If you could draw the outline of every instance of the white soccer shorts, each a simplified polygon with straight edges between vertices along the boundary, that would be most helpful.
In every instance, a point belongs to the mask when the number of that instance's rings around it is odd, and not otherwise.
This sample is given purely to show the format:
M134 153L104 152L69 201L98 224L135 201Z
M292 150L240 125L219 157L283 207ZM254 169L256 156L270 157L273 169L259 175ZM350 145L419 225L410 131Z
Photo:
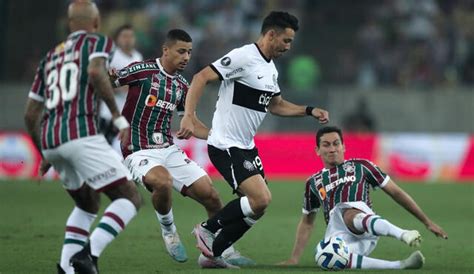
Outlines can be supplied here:
M195 181L208 174L198 164L188 158L185 152L180 149L177 145L173 145L166 148L156 149L149 149L137 151L126 157L124 163L129 169L132 175L134 181L143 185L143 178L153 167L162 166L168 170L173 179L173 188L184 195L185 190L191 186Z
M325 239L338 236L344 240L348 246L351 253L367 256L375 249L379 237L373 235L366 232L362 234L355 234L348 229L344 222L342 213L345 209L350 208L356 208L362 211L367 214L375 215L371 208L364 202L346 202L337 204L331 211L325 235Z
M123 178L127 178L127 180L131 180L131 174L121 162L121 157L107 142L103 135L94 135L70 141L52 149L43 150L43 154L45 158L54 168L59 174L64 186L68 190L77 190L85 183L95 190L99 191Z

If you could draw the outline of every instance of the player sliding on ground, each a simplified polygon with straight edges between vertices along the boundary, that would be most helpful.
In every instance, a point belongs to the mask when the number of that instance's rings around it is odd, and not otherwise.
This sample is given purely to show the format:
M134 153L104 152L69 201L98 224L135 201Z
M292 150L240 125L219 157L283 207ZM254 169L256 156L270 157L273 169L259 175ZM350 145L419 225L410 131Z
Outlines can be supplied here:
M346 268L361 269L414 269L421 268L424 263L424 257L420 251L413 252L407 259L398 261L389 261L367 257L374 249L380 236L387 236L395 238L413 247L419 247L421 240L421 234L415 230L406 230L398 227L373 212L369 192L369 187L381 189L424 224L426 228L439 237L447 239L447 234L425 214L412 198L376 166L366 159L356 159L344 160L345 147L341 130L336 127L323 127L316 134L316 153L322 159L324 166L322 170L310 177L306 183L304 196L303 215L298 225L294 247L290 258L279 264L288 265L297 264L304 248L312 232L317 211L322 207L327 225L324 238L338 237L343 239L348 246L351 253L349 261Z

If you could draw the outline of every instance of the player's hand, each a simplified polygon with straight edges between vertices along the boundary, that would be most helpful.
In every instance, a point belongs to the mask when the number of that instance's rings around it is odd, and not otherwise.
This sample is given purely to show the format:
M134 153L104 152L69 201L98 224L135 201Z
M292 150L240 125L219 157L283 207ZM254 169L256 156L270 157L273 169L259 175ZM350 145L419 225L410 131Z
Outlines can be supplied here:
M180 123L180 128L177 133L176 135L178 139L188 139L192 136L193 136L194 131L194 127L193 118L185 115L182 119Z
M278 263L275 265L287 266L296 265L298 264L298 260L295 258L291 258L289 259Z
M43 159L40 164L39 171L40 176L44 176L48 171L51 167L51 164L47 161Z
M435 223L431 222L426 225L426 226L428 230L429 230L433 233L438 237L440 237L444 239L448 239L448 236L446 232L438 225Z
M328 111L327 111L323 109L318 108L314 108L312 111L311 115L317 119L318 119L319 123L324 124L328 123L329 121L329 115Z
M121 148L124 148L127 143L129 139L130 130L129 129L131 128L127 128L120 130L118 134L118 139L120 140Z
M109 68L108 71L109 78L111 82L115 82L118 78L117 71L115 68Z

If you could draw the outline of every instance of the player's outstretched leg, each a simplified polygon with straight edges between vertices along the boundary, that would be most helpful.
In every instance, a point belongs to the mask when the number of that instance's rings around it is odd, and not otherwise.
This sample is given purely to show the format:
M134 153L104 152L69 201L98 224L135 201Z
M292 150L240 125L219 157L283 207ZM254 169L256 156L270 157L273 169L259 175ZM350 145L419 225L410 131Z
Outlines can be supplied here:
M406 259L399 261L390 261L372 258L352 253L348 264L346 268L357 269L418 269L422 267L425 261L424 257L420 251L415 251Z
M73 255L83 249L86 244L88 240L89 232L91 226L96 217L96 214L89 213L83 210L76 206L71 213L67 221L66 228L65 237L61 254L61 260L58 266L58 273L60 269L64 272L62 273L70 274L74 274L74 270L69 261Z
M216 190L213 186L210 177L206 175L201 177L197 180L193 182L185 192L186 196L190 197L200 203L206 210L210 219L217 214L221 210L223 206L218 194ZM231 264L241 266L255 265L254 261L244 256L237 250L233 246L229 246L222 254L225 260ZM218 230L217 234L220 232Z
M357 231L362 232L366 232L373 235L378 236L390 236L402 241L410 246L415 247L419 247L422 239L419 232L415 230L406 230L402 229L377 215L373 215L364 213L359 213L354 216L353 221L353 226Z
M103 251L119 234L136 214L141 204L141 198L134 183L123 178L123 182L119 182L111 188L104 191L107 196L112 200L112 203L106 208L102 218L100 219L99 223L90 236L89 241L83 249L70 258L70 262L74 268L79 273L98 273L98 269L97 264L98 258Z
M70 214L67 221L65 231L65 238L63 244L60 263L57 265L58 273L75 274L73 267L70 264L70 260L73 255L82 250L88 241L88 239L90 228L96 217L99 209L100 195L93 189L86 184L84 184L78 189L72 190L68 190L69 195L72 197L76 205Z
M175 260L179 262L183 262L187 261L188 257L184 246L181 241L174 222L173 212L172 208L167 214L163 215L156 211L156 214L161 227L162 235L168 254Z
M186 251L181 241L174 223L174 218L172 210L172 196L173 178L167 169L162 166L155 166L148 171L144 177L143 182L146 187L152 192L151 200L162 231L162 237L164 241L167 252L173 259L179 262L184 262L188 259Z

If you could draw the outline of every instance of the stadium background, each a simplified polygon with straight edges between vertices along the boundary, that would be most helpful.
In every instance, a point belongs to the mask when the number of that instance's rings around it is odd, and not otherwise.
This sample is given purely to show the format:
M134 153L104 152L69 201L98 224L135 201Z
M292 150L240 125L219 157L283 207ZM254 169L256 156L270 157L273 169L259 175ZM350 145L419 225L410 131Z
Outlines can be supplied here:
M448 231L452 237L446 250L439 251L441 244L428 235L428 249L441 262L430 267L434 271L443 265L441 255L450 253L448 260L455 260L456 253L472 258L474 254L473 200L474 162L474 3L468 0L436 1L385 0L381 1L264 0L220 1L158 0L106 0L97 2L102 14L102 32L111 35L120 24L130 23L136 28L138 49L147 59L159 56L164 35L168 29L177 27L187 30L193 38L193 56L185 75L189 80L195 72L233 48L257 39L262 18L272 9L286 10L298 16L301 28L290 52L276 62L284 97L297 103L318 105L330 111L331 124L341 126L347 131L346 142L349 156L365 157L373 160L409 190ZM70 203L55 182L38 188L33 183L39 159L24 131L23 112L26 99L38 61L46 51L65 38L67 33L65 13L68 1L60 0L37 1L15 0L0 0L0 217L0 255L8 255L9 260L0 263L0 272L20 271L21 257L30 247L19 243L30 239L20 227L25 223L38 231L46 226L55 232L47 244L49 258L56 259L63 224L69 208L60 211L55 207ZM268 116L260 129L257 140L269 179L283 182L273 186L275 204L268 217L242 244L241 250L252 253L251 245L260 241L265 229L284 222L292 234L298 218L302 180L322 165L313 154L315 130L319 127L312 119L292 119ZM205 154L205 143L192 140L179 143L197 161L219 180ZM199 106L199 116L206 124L210 124L217 93L217 86L209 86ZM270 256L258 260L268 264L283 259L291 251L292 235L282 243L281 253L277 247ZM380 207L402 224L414 224L413 220L397 216L382 196ZM33 252L42 263L39 272L45 272L51 264L41 259L42 248L32 248ZM138 224L156 227L150 214L143 213ZM176 213L179 225L181 215L187 225L199 220L183 213ZM231 199L224 184L216 183L225 200ZM182 198L176 208L184 210L194 207ZM463 272L473 272L473 261L466 260L467 266L456 270ZM43 207L62 216L46 221L51 216L39 210ZM131 231L116 245L126 245L125 237L134 238ZM43 203L43 195L51 195L51 203ZM311 252L306 252L306 264L311 263ZM428 199L440 194L441 202ZM14 211L9 210L19 202L23 204ZM192 247L192 239L187 236L188 249ZM383 249L378 254L388 255L392 252ZM181 269L169 262L168 269ZM158 238L159 253L165 254ZM296 194L286 200L284 193ZM317 240L321 234L320 230L312 239ZM19 232L21 236L12 236L12 231ZM457 216L448 213L455 209ZM158 262L155 268L163 269ZM175 119L175 130L179 122Z

